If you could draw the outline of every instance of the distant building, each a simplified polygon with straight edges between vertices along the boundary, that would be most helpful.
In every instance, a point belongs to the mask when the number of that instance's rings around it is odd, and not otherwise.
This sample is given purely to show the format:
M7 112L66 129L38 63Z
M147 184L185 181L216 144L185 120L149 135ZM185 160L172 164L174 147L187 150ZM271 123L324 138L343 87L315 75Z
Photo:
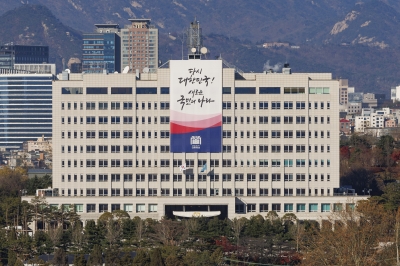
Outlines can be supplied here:
M10 45L4 45L0 46L0 68L13 69L15 64L36 64L49 63L49 46L39 46L17 45Z
M45 139L45 137L43 136L34 141L34 140L25 141L23 144L23 149L25 152L38 151L43 151L47 152L51 151L52 147L51 145L52 145L51 139Z
M120 49L120 40L119 31L120 29L118 24L95 24L96 28L96 32L83 34L83 48L82 71L88 73L102 73L104 69L110 73L121 72L120 63L121 54ZM73 73L77 73L74 70Z
M41 137L48 138L52 136L52 82L55 77L51 74L0 74L0 108L2 111L0 118L0 122L2 129L0 133L0 147L7 150L12 149L22 149L23 142Z
M341 119L340 122L340 132L343 134L347 135L351 133L351 122L349 120L345 119Z
M342 105L346 105L348 102L348 79L340 79L339 82L339 103Z
M129 19L132 25L128 25L121 29L121 52L122 56L121 67L122 71L125 67L129 67L130 71L134 73L137 69L141 73L146 72L153 73L157 72L158 64L158 30L154 26L150 24L151 20L149 19Z

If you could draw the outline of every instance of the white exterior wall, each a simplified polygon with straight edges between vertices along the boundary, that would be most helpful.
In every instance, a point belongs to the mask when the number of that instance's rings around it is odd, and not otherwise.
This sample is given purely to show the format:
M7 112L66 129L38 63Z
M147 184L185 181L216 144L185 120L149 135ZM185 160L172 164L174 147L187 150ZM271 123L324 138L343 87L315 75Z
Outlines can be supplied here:
M169 69L158 69L157 74L142 76L147 80L137 80L133 74L88 74L70 81L57 80L53 84L53 188L58 188L60 196L46 198L50 204L84 204L82 219L98 218L99 212L98 204L109 204L107 211L111 211L111 204L120 204L120 208L124 210L124 204L133 204L133 216L149 217L158 219L164 216L164 205L228 205L228 218L254 215L260 211L260 204L268 204L268 210L272 210L272 204L281 204L281 213L284 213L284 204L293 204L295 214L301 219L316 219L329 213L321 213L321 203L348 203L358 200L353 198L334 196L334 188L340 187L339 166L339 82L331 79L331 74L288 74L274 73L245 75L248 80L234 80L234 69L223 69L223 87L231 87L231 94L223 94L223 102L231 102L231 109L223 109L223 116L230 116L233 122L223 125L223 131L231 131L231 138L223 138L223 146L231 146L231 153L188 153L184 154L162 153L161 146L169 146L169 138L161 138L161 131L169 131L169 123L161 124L161 116L169 116L169 110L161 110L161 102L170 102L170 94L160 94L160 87L170 87L170 76ZM190 167L194 175L194 181L186 181L184 174L181 182L173 182L173 174L182 174L173 164L173 160L194 160L194 167ZM198 165L198 160L206 160L209 171L220 178L216 181L198 181L197 177L203 165ZM133 87L133 94L110 94L111 87ZM135 87L157 87L158 94L135 94ZM83 87L83 94L61 94L61 87ZM86 94L86 87L108 87L108 94ZM256 94L234 94L234 87L256 87ZM258 94L259 87L280 87L280 94ZM284 94L284 87L305 87L305 94ZM255 209L241 213L234 212L237 204L251 205L255 203ZM329 88L329 94L309 94L309 88ZM62 118L77 117L77 124L60 123ZM308 206L312 203L319 203L318 212L308 212ZM146 208L145 212L134 213L136 204L145 204ZM118 139L111 139L110 132L119 129L122 136ZM133 138L123 139L123 130L133 130ZM306 212L296 212L296 203L306 204ZM96 204L96 212L86 213L86 204ZM98 139L100 130L107 130L109 135L107 139ZM120 188L121 197L111 197L111 189ZM86 124L86 116L96 116L96 124ZM111 116L121 116L121 124L111 124ZM123 116L133 116L133 124L123 124ZM86 153L86 145L96 145L96 153ZM133 145L133 153L123 153L123 145ZM121 160L121 167L111 167L111 162L114 158ZM99 102L108 102L108 110L99 110L98 106ZM121 149L120 153L111 153L111 145L120 145ZM97 182L86 182L86 174L94 174ZM133 182L124 182L123 174L133 174ZM85 133L89 130L96 131L96 137L87 139ZM95 110L86 110L86 102L94 102L96 106ZM86 159L93 159L96 163L96 167L86 167ZM120 110L111 110L111 102L120 102ZM123 102L132 102L132 110L123 110ZM99 124L99 116L108 116L108 124ZM99 153L99 145L108 145L108 153ZM284 159L293 159L293 167L284 167ZM108 174L108 182L99 182L99 174ZM145 174L145 182L136 182L136 174ZM99 196L99 189L108 188L108 197ZM120 182L111 182L112 174L120 174ZM149 212L149 204L158 204L157 212ZM259 123L259 116L268 116L268 124ZM108 160L108 167L99 167L99 159ZM170 174L170 181L161 182L161 174ZM133 167L123 167L124 159L133 161ZM123 196L124 189L133 189L133 196ZM135 196L136 189L145 189L145 196ZM288 153L284 151L284 145L293 145L293 152ZM260 130L268 131L268 138L259 138ZM296 124L296 116L304 117L305 124ZM259 159L268 160L268 167L260 167ZM149 181L148 174L157 174L157 182ZM281 132L281 138L272 138L272 130ZM293 138L284 138L284 130L293 132ZM304 138L296 138L296 133L299 129L305 132ZM157 196L148 196L148 189L157 189ZM170 189L170 196L161 196L161 189ZM182 196L173 196L173 189L182 189ZM281 118L280 124L272 124L272 116ZM285 116L293 118L293 124L284 124ZM280 145L280 152L272 153L272 145ZM268 102L268 109L259 109L260 102ZM259 145L268 145L268 152L260 152ZM206 189L207 196L198 196L198 189ZM95 196L86 196L87 189L95 189ZM185 196L186 189L194 189L194 196ZM293 109L285 109L284 102L292 102ZM304 102L304 109L296 109L296 102ZM296 152L296 145L304 145L304 152ZM162 160L169 160L170 167L161 167ZM223 160L230 160L232 167L223 167ZM231 181L223 181L223 174L231 174ZM235 174L243 174L243 181L235 181ZM260 181L260 174L268 174L268 181ZM285 181L285 174L293 174L293 181ZM268 190L268 196L260 196L260 188ZM280 189L280 196L272 196L272 189ZM305 166L296 167L296 160L304 160ZM273 102L280 102L280 109L272 109ZM213 167L210 160L219 160L219 167ZM272 160L280 160L280 167L273 167ZM231 196L223 195L223 189L231 189ZM305 175L304 181L296 180L296 174ZM219 189L219 194L213 197L210 189ZM280 174L280 181L272 181L274 174ZM304 189L304 196L297 195L297 189ZM243 189L243 194L235 195L235 189ZM71 110L66 109L69 102L72 106ZM67 146L71 146L71 153L67 152ZM247 178L253 174L256 179ZM285 196L286 190L292 196ZM77 102L77 109L72 108ZM150 116L152 123L147 123ZM146 106L142 110L142 102ZM245 120L241 124L241 116ZM153 122L157 117L157 125ZM76 145L77 152L73 153ZM157 102L157 109L153 108ZM144 116L145 123L141 123ZM70 131L71 138L67 138ZM73 138L76 131L77 138ZM151 138L147 137L151 131Z

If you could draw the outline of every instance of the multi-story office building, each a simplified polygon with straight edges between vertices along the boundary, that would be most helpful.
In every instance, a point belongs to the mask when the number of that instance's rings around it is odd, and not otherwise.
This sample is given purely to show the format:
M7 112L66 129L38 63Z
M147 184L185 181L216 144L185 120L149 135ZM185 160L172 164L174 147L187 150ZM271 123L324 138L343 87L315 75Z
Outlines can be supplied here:
M275 211L279 213L292 212L300 219L319 219L328 215L333 211L352 206L356 198L340 191L339 172L339 82L327 73L292 73L286 66L281 73L244 73L240 75L231 68L223 68L221 60L180 60L169 62L169 68L158 69L157 74L143 73L138 80L134 74L71 74L53 82L53 196L45 199L52 205L73 205L83 220L96 219L104 212L122 209L134 216L147 217L158 219L164 216L218 215L231 218Z
M24 141L36 139L43 136L47 138L52 136L52 81L54 76L51 74L0 74L0 111L1 109L0 124L1 129L0 136L0 148L5 149L21 149Z
M119 29L120 31L119 24L95 24L96 28L96 32L92 33L87 33L83 35L83 48L82 71L88 73L102 73L105 69L110 73L121 72L120 64L121 55Z
M149 19L129 19L132 25L128 25L123 29L121 29L121 67L122 71L125 67L129 67L130 71L135 73L137 70L141 73L145 72L154 73L157 71L158 65L158 30L154 26L150 24L151 20Z
M49 50L48 46L36 46L20 45L16 45L10 44L12 45L4 45L0 46L0 68L10 69L14 69L14 64L36 64L49 63Z

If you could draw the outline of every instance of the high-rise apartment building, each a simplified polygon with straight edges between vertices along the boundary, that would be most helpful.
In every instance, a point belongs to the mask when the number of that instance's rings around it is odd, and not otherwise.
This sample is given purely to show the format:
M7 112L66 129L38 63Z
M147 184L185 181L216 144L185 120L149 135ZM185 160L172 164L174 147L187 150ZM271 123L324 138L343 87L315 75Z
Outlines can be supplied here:
M121 67L122 71L125 67L129 67L130 71L135 73L137 70L141 73L149 72L150 73L156 73L158 66L158 30L154 26L150 24L151 20L149 19L129 19L132 25L128 25L121 29L121 52L122 56L121 61Z
M54 76L51 74L0 74L0 108L1 112L0 121L0 148L9 150L12 149L21 149L24 141L36 139L43 136L47 138L52 136L52 81ZM12 72L18 72L17 70Z
M83 35L83 48L82 67L82 71L88 73L102 73L104 69L110 73L121 72L121 60L121 51L119 31L120 29L118 24L95 24L96 28L96 32L92 33L87 33Z
M328 73L294 73L286 66L281 73L235 73L234 68L224 68L221 60L193 60L169 61L169 68L159 68L156 74L143 73L138 80L134 74L69 74L53 82L53 197L46 197L47 202L55 206L73 206L83 220L96 219L105 211L124 210L133 216L158 219L164 216L194 216L245 217L274 210L279 214L293 213L300 219L320 219L328 216L331 212L354 207L355 194L339 189L339 82Z

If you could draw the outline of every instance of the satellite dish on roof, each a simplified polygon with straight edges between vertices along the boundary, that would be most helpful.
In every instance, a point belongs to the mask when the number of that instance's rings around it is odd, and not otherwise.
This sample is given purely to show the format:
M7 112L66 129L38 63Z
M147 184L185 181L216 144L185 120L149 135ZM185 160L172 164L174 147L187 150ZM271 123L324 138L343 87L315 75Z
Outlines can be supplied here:
M146 67L143 69L143 73L149 73L149 69L150 68Z
M208 51L209 50L205 47L202 47L200 50L200 51L202 54L206 54Z
M125 74L129 72L129 66L126 66L123 71L122 73Z
M191 52L194 53L196 52L196 48L194 46L192 49L191 47Z

